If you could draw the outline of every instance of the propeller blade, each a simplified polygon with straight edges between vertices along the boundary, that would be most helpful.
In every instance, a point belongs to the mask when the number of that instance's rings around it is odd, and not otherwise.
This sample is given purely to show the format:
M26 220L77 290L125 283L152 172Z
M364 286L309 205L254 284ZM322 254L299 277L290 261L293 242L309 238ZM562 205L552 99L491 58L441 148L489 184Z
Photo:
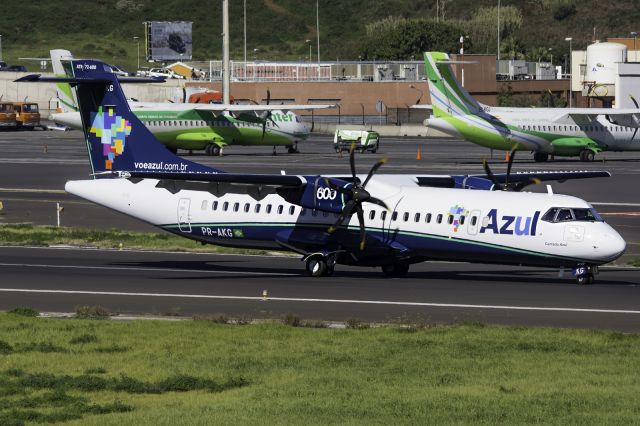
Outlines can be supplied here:
M374 197L371 197L365 201L367 202L378 205L386 209L386 210L390 210L389 209L385 202L379 199Z
M636 108L640 108L638 103L636 99L630 94L629 95L631 99L635 105Z
M352 176L354 184L356 183L355 159L354 157L355 155L355 141L353 141L350 150L350 157L349 157Z
M338 228L351 213L353 209L357 204L354 200L350 200L346 203L345 207L335 223L328 229L328 233L332 233L336 231Z
M517 143L511 150L509 156L508 164L507 166L507 170L504 187L503 189L505 189L508 187L509 179L516 150L518 146Z
M497 181L493 173L490 168L486 159L483 159L483 165L485 172L494 185L498 187L498 188L502 188L501 184L497 182Z
M366 187L366 186L370 179L373 175L382 165L386 163L388 159L385 157L377 162L371 169L365 180L363 184L363 188Z
M514 185L512 189L513 191L518 192L525 188L526 187L533 184L539 184L543 182L540 179L536 178L532 178L525 182L520 182Z
M631 141L633 141L635 137L638 130L638 128L636 127L632 136Z
M270 91L271 90L267 89L267 98L266 105L269 105L270 103L270 97L271 99Z
M337 191L338 192L344 194L349 194L349 196L352 192L351 189L345 188L341 186L334 184L332 181L325 177L324 180L325 184L330 188Z
M356 209L358 219L359 223L360 233L360 251L364 250L366 235L364 223L364 215L363 210L361 206L361 204L357 204Z

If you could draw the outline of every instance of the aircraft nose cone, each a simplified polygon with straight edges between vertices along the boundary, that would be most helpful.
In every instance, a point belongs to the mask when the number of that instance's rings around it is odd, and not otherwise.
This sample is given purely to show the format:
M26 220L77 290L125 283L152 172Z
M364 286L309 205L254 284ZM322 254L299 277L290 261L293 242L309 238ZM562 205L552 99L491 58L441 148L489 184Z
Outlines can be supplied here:
M602 252L607 261L612 261L620 257L624 252L626 248L626 241L615 231L612 229L608 232L603 233L602 244Z

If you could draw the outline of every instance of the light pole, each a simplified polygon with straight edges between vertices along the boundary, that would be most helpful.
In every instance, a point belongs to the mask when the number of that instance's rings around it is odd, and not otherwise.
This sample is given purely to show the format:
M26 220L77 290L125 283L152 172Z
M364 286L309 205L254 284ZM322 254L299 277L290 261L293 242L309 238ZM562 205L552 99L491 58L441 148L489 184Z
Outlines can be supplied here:
M247 81L246 80L246 76L247 58L246 42L247 40L246 17L246 0L244 0L243 5L243 10L244 32L244 57L243 76L243 80Z
M565 40L569 42L569 47L570 51L569 56L569 64L570 80L569 101L569 108L572 108L572 99L573 95L572 92L573 86L572 59L572 37L566 37Z
M630 34L633 38L634 42L633 48L634 54L634 62L637 62L637 57L636 44L636 40L638 33L634 31L632 32L630 32Z
M137 46L137 70L141 69L140 68L140 64L139 45L139 38L138 36L134 36L133 39L136 42Z
M308 39L305 41L309 46L309 65L311 62L311 58L312 52L311 41L312 40Z
M500 18L501 4L500 0L498 0L498 4L497 23L497 60L500 61L500 40L501 36L500 25Z
M3 58L2 55L2 35L0 35L0 60L1 62Z
M460 51L462 65L461 63L461 79L462 87L464 87L464 36L461 35L459 41L461 46Z

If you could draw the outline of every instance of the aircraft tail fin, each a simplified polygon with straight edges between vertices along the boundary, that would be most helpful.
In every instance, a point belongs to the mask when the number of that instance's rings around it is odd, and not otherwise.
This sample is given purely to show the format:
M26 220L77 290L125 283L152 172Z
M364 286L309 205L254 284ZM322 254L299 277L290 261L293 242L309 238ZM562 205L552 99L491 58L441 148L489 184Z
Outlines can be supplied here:
M433 108L433 113L436 118L460 115L477 114L482 110L481 106L458 82L452 69L448 54L440 52L425 52L424 56L425 66L429 87Z
M56 91L61 111L57 112L78 112L78 105L76 95L69 83L61 83L56 83ZM54 75L58 77L65 77L66 73L62 64L62 60L70 60L74 58L70 51L63 49L50 50L50 54Z
M99 60L61 60L66 77L42 77L38 75L28 75L17 80L17 82L43 82L66 83L75 88L84 132L93 174L97 175L112 172L146 172L153 173L168 172L184 174L203 173L220 173L221 171L178 157L161 144L131 110L119 82L160 82L158 79L118 78L111 70L110 66Z

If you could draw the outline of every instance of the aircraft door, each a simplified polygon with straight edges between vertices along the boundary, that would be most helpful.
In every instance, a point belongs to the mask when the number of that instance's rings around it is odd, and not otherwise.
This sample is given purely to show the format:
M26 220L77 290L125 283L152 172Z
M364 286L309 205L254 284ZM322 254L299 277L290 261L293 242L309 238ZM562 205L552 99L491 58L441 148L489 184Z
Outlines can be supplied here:
M468 222L467 231L469 235L477 235L480 224L481 218L481 214L480 210L472 210L468 216Z
M192 232L190 221L190 199L186 198L182 198L179 200L177 213L178 219L178 227L181 232L189 233Z

